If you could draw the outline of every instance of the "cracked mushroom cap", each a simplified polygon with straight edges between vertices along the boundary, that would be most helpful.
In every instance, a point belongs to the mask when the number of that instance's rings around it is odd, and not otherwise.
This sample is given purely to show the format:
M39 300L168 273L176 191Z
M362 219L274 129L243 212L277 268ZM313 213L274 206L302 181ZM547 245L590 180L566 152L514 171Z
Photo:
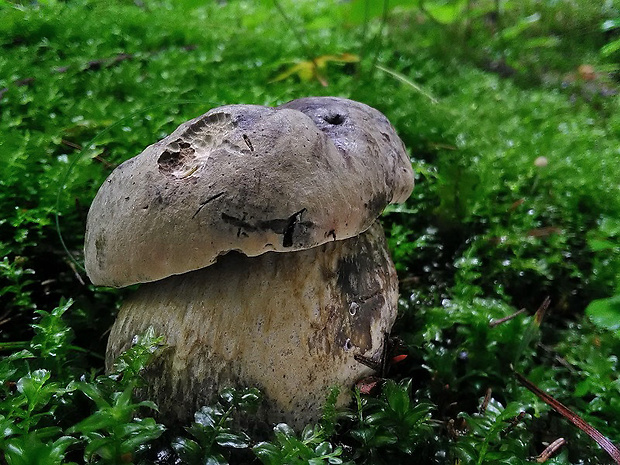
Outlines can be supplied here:
M346 99L330 97L312 97L295 100L276 108L251 105L230 105L216 108L181 125L166 138L146 148L142 153L118 166L99 189L88 214L85 244L85 262L87 273L94 284L118 287L156 280L209 266L221 255L234 250L253 257L269 251L285 252L307 249L330 241L350 238L368 229L388 203L405 202L413 187L413 171L404 145L385 116L367 105Z

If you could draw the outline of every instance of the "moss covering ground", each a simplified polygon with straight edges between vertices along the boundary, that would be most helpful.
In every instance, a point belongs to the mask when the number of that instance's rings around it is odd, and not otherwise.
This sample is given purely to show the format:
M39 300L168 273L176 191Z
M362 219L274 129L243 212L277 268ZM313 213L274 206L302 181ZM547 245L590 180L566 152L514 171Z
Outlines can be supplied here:
M381 2L294 2L78 1L5 3L0 8L0 341L4 357L0 363L0 445L5 463L128 462L141 463L204 463L205 459L278 463L341 463L405 463L412 455L427 463L526 463L560 436L569 441L549 463L607 463L609 457L589 438L516 382L513 368L577 412L612 440L620 438L620 381L617 356L620 346L620 254L620 114L618 101L617 34L620 12L611 2L393 1L386 10ZM267 444L232 429L227 420L234 410L250 408L256 393L224 393L219 404L203 411L189 431L174 437L149 417L150 404L137 405L130 395L157 339L146 337L110 377L101 374L106 334L124 293L91 287L80 267L85 215L96 190L113 167L173 130L178 124L222 103L273 105L308 95L336 95L361 101L382 110L393 123L409 149L416 172L416 190L406 205L388 209L383 218L401 282L401 313L394 332L402 341L409 358L393 367L381 395L363 397L335 424L336 414L328 408L323 423L298 433L281 426ZM488 324L522 309L526 312L498 326ZM542 320L534 313L548 296L551 303ZM486 409L478 410L487 390L493 393Z

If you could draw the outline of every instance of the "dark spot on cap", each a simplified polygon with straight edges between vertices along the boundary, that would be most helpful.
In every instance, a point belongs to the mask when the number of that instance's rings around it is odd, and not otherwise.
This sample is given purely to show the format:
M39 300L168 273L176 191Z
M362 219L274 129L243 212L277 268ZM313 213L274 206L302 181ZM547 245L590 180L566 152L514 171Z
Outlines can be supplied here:
M343 124L345 120L345 116L339 113L331 113L327 115L322 118L329 124L334 125L339 125Z

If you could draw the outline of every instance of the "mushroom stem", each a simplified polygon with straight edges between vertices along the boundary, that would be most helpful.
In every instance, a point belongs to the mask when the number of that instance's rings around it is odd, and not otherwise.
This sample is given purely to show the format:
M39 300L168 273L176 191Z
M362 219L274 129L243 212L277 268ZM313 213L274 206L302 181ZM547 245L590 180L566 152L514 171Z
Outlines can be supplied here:
M129 347L133 337L151 326L167 339L167 345L147 374L147 396L157 402L163 419L170 423L185 423L200 406L212 402L220 388L256 386L263 391L266 399L258 413L258 421L267 423L286 422L295 428L319 419L328 388L335 386L341 387L340 406L349 400L351 386L360 378L369 375L372 370L354 359L356 355L379 360L385 332L389 332L396 317L398 294L398 281L381 226L376 223L360 235L346 240L330 242L311 249L289 253L269 252L254 258L233 252L221 257L210 267L146 284L125 302L112 329L108 344L106 361L109 368L120 352Z

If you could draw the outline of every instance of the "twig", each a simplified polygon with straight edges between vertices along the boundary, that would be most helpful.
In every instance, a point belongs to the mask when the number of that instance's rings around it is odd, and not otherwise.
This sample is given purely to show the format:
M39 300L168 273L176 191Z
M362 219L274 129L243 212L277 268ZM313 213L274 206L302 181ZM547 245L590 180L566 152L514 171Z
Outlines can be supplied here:
M522 314L526 312L526 308L523 308L512 314L502 318L496 320L494 319L489 322L489 327L493 328Z
M537 325L540 326L547 310L549 307L551 300L549 296L547 296L537 310L535 314L534 319Z
M63 138L62 140L61 138L61 144L68 146L76 150L80 151L84 148L82 146L76 143L70 141Z
M609 454L616 464L620 465L620 451L609 439L567 407L551 396L543 391L519 373L515 372L515 375L520 384L521 384L550 406L565 418L591 437L599 446Z
M538 343L538 347L551 356L552 356L555 361L567 369L572 375L576 375L580 372L564 358L559 355L550 347L542 343Z
M486 392L485 396L478 410L479 414L483 415L486 411L492 395L492 389L488 388Z
M525 411L521 411L519 414L514 417L509 421L509 425L505 429L501 431L500 436L503 437L507 436L523 419L525 417L526 413Z
M543 463L547 461L553 455L565 444L566 444L566 440L563 438L558 438L546 447L544 451L540 455L536 457L536 463Z
M529 345L540 327L543 317L551 302L550 297L547 296L537 310L532 321L528 326L520 342L515 354L514 363L515 367L519 359L525 350Z
M73 271L74 275L80 284L84 286L86 285L77 268L74 262L70 260L67 260L67 262L72 271Z

